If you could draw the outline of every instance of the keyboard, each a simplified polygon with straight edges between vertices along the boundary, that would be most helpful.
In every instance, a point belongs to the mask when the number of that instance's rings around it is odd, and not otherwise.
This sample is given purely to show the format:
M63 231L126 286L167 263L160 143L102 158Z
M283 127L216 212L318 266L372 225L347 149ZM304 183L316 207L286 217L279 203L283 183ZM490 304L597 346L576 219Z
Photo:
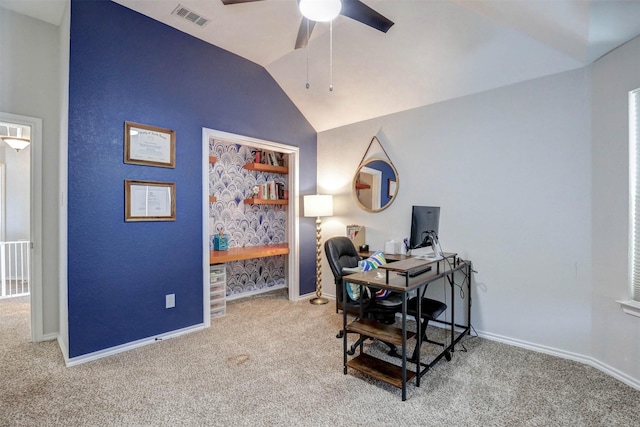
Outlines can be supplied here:
M408 273L410 277L414 277L429 271L432 270L432 266L428 265L427 265L414 270L413 270ZM406 276L407 272L398 272L399 275Z

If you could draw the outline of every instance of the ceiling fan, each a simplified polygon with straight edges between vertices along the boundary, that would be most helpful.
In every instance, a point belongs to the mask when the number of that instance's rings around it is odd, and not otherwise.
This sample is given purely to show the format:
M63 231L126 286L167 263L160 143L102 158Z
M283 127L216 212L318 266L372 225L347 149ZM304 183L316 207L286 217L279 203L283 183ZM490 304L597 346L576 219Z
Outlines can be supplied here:
M374 10L359 0L342 0L342 6L340 14L360 22L382 32L386 33L395 23ZM306 47L308 40L316 22L312 20L302 17L297 36L295 45L295 49ZM243 3L254 2L263 0L221 0L224 5L229 5Z

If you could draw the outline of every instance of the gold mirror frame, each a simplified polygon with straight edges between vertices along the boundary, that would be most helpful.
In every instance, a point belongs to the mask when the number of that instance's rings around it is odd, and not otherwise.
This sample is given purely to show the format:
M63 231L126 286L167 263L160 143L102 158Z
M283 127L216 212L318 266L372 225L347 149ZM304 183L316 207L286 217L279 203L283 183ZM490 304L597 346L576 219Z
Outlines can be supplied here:
M378 212L382 211L391 205L395 199L397 195L399 187L399 177L396 169L391 162L381 158L371 158L362 163L354 175L352 186L354 198L359 206L363 209L370 212Z

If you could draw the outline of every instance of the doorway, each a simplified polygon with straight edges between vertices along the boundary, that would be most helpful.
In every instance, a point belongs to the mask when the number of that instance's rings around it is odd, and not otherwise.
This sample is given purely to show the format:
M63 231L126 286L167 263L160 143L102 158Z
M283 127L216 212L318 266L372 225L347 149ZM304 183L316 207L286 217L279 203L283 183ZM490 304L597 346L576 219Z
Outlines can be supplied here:
M41 232L41 192L40 182L37 177L41 177L41 119L0 112L0 290L2 299L26 295L30 303L31 337L33 342L42 340L41 260L40 240Z
M367 167L361 167L359 174L359 182L366 184L368 188L358 190L358 200L367 208L373 210L380 210L381 204L382 171Z
M296 301L300 298L299 279L299 234L298 213L299 147L248 137L207 128L203 128L202 155L202 186L203 192L202 196L203 206L202 216L203 220L203 274L204 278L203 291L205 326L209 326L210 322L209 314L210 309L209 296L210 291L209 274L210 261L209 252L210 240L209 219L209 183L209 141L217 140L252 148L256 150L265 150L280 153L287 158L288 167L286 188L288 188L288 206L286 210L286 231L285 238L289 253L286 258L285 266L286 284L289 300Z

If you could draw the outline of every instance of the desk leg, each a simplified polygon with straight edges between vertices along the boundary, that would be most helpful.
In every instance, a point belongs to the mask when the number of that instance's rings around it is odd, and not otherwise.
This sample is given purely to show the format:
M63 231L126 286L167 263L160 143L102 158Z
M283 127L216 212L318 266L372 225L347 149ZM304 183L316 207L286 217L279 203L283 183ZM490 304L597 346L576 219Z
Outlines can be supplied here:
M452 355L455 350L455 296L454 275L453 271L448 278L450 284L451 290L451 330L450 351Z
M467 334L470 335L471 325L471 279L472 267L470 261L469 262L467 272L467 288L468 286L467 295L467 320L466 324L467 328Z
M421 373L420 366L421 356L422 334L422 330L421 323L422 319L421 314L422 299L424 294L419 287L416 291L416 296L417 300L416 307L416 318L415 316L417 333L416 340L416 346L415 354L416 360L413 361L416 365L416 386L420 388ZM424 286L424 291L426 291L426 286Z
M342 311L343 313L343 372L346 376L347 372L347 333L346 329L347 323L347 297L348 299L346 288L346 282L343 281L342 291L343 295L343 307Z
M402 401L406 400L406 382L407 377L406 373L407 365L407 355L406 350L407 332L406 325L407 303L407 293L403 291L402 310Z

